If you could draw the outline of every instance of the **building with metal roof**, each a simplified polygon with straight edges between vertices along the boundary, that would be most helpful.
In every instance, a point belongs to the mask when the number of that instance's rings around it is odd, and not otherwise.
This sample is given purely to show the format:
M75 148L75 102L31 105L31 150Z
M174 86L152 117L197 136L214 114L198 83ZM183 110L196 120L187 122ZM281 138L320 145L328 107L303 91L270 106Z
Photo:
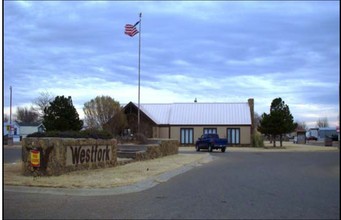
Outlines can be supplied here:
M222 103L218 102L212 103L198 103L200 102L186 103L156 104L140 104L140 112L141 116L140 123L140 132L151 138L165 138L178 139L181 144L194 144L196 139L205 133L218 133L221 138L227 138L229 145L250 145L253 128L254 102L252 98L246 102L232 103ZM127 116L129 126L133 132L137 130L137 119L138 105L130 101L124 108L124 111Z

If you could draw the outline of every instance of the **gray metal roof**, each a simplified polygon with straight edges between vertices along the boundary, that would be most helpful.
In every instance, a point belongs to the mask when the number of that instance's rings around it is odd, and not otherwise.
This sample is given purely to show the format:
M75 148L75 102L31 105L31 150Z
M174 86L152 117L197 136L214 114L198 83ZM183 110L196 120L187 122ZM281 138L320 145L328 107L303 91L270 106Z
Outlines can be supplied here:
M140 110L142 111L157 124L169 124L169 118L172 104L141 104L140 106Z
M250 108L247 102L243 103L184 103L162 104L141 104L140 109L157 124L162 125L251 125L251 117Z

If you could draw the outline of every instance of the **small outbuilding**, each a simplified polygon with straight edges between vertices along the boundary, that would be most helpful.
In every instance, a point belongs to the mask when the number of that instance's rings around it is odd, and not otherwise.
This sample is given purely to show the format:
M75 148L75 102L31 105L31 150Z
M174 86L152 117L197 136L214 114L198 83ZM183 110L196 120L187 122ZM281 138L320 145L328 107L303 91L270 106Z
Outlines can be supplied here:
M297 130L296 133L296 142L294 143L301 144L306 144L306 131L304 130Z

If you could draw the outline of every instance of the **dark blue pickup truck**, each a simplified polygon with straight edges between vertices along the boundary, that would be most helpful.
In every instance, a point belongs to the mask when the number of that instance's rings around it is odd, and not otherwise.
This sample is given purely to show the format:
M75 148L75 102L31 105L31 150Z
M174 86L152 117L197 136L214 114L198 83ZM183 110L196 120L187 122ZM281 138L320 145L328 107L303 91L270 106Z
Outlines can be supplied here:
M208 149L209 152L212 152L213 149L221 149L221 152L225 152L227 145L227 139L220 139L218 135L219 134L204 134L196 141L195 148L196 146L196 151L200 151L200 149Z

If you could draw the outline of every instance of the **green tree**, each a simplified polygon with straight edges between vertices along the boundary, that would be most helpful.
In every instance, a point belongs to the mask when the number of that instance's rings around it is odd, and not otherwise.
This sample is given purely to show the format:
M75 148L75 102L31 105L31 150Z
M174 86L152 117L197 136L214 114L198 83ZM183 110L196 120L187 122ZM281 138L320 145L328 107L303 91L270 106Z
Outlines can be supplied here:
M127 124L127 120L125 115L123 112L119 102L108 96L98 96L90 101L85 103L83 109L85 116L85 121L89 128L99 129L100 130L102 129L108 131L112 134L116 135L121 133Z
M276 126L275 127L274 117L271 117L271 114L269 114L263 113L259 122L259 124L257 128L258 131L268 137L272 141L273 141L275 147L275 140L276 136L278 133Z
M57 96L53 102L50 102L50 105L44 109L43 123L47 131L53 131L51 130L61 131L65 131L72 130L77 131L81 130L83 125L83 121L79 119L79 116L72 102L71 95L67 98L63 96Z
M263 113L258 127L258 131L272 138L274 147L276 146L276 137L280 136L280 146L282 146L282 138L283 134L289 133L293 131L297 126L297 124L293 122L293 117L290 112L289 107L281 98L277 98L272 101L270 108L270 112L269 114Z

